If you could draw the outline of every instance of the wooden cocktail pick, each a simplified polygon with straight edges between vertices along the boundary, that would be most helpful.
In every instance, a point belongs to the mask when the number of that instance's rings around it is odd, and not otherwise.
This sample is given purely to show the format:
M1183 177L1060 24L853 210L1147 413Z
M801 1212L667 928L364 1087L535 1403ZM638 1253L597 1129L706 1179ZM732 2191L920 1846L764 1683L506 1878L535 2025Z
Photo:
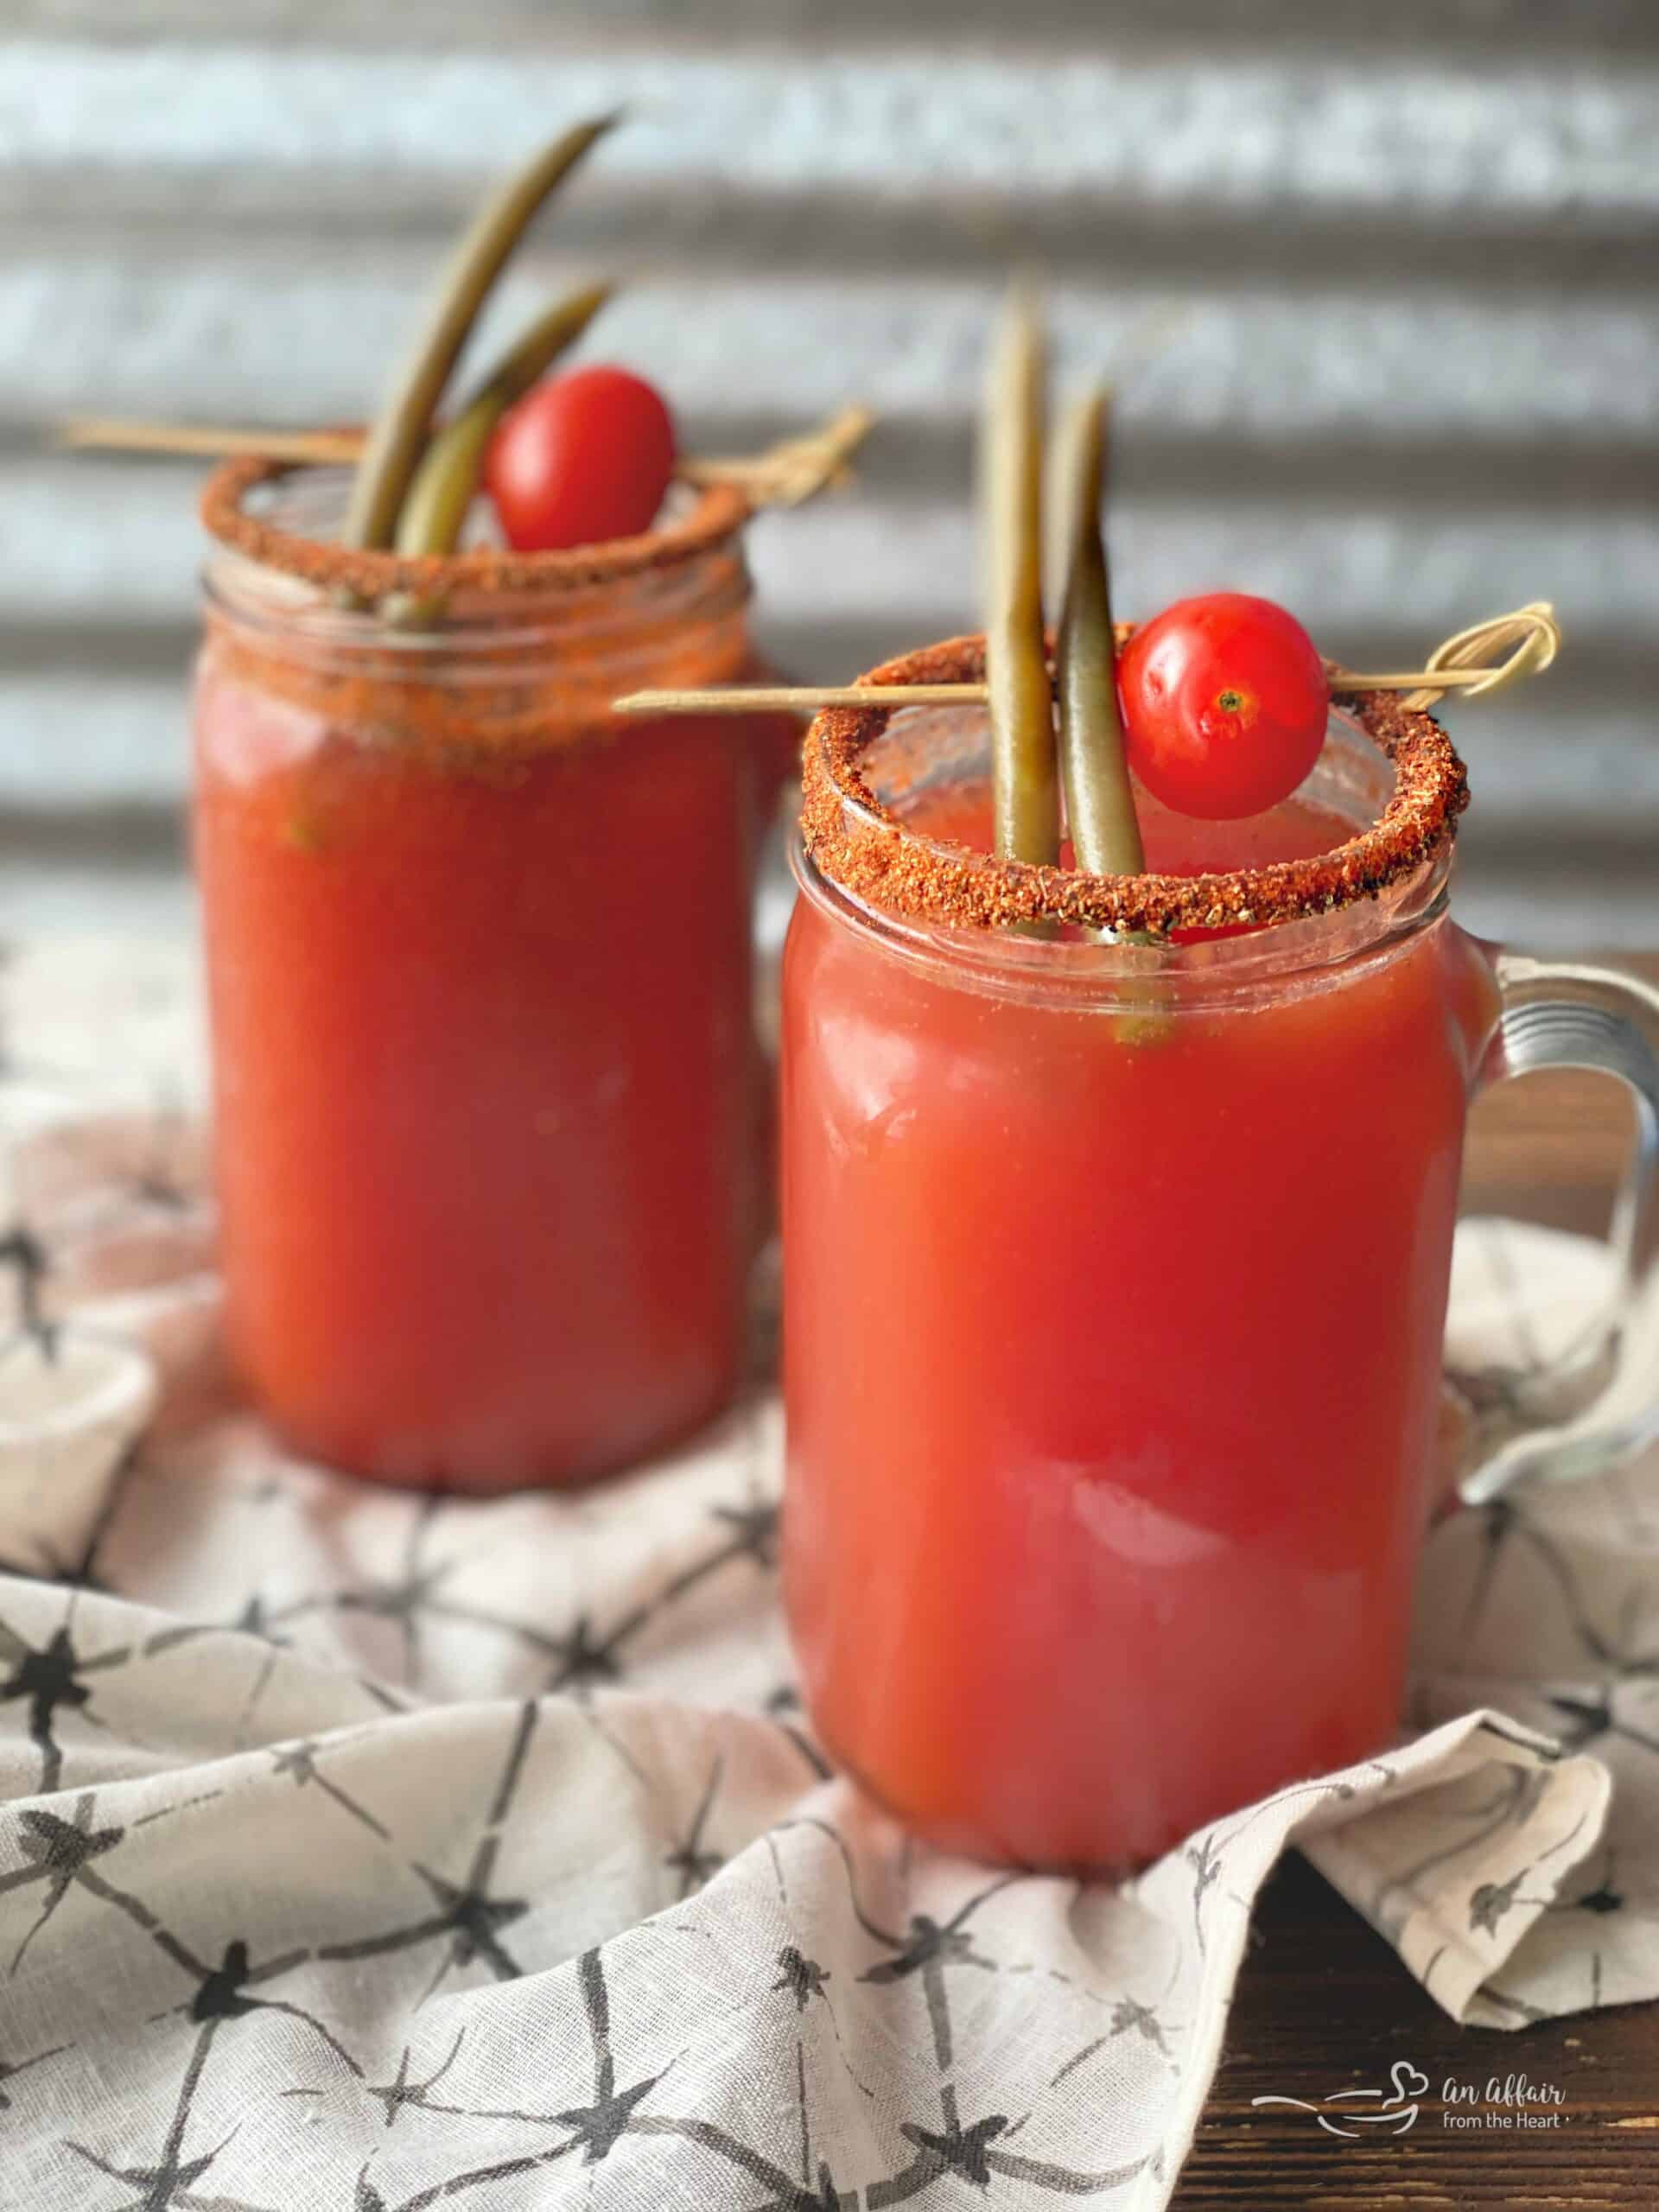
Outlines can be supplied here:
M53 440L60 448L216 459L247 454L291 466L353 466L364 451L366 433L353 428L283 431L224 425L163 424L112 418L79 417L58 423ZM787 438L754 454L733 456L683 455L676 464L675 476L696 486L734 484L754 506L797 506L823 490L846 481L852 455L874 423L874 412L862 404L849 404L811 431Z
M1450 690L1466 698L1486 696L1515 680L1541 673L1554 662L1562 639L1551 602L1539 601L1460 631L1437 647L1423 669L1410 671L1360 672L1330 664L1330 688L1334 697L1380 690L1406 693L1408 707L1427 708ZM618 713L639 716L783 711L810 715L824 708L985 703L989 694L983 682L911 685L781 686L683 690L642 690L620 696L612 702Z

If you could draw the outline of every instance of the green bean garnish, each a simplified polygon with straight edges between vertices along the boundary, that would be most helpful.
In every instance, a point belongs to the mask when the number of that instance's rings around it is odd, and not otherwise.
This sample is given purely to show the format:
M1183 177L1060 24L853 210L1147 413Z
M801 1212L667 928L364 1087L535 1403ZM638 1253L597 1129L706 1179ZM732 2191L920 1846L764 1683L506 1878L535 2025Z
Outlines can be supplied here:
M1060 758L1070 832L1077 865L1090 874L1140 874L1145 862L1118 705L1108 569L1099 516L1107 454L1108 393L1100 389L1084 395L1067 410L1056 473L1058 500L1067 524L1069 545L1057 658Z
M499 362L428 447L405 495L397 527L396 550L404 556L447 553L455 547L476 491L486 448L504 413L528 391L556 359L575 340L614 291L613 285L601 283L570 295L539 318Z
M446 383L493 284L515 245L542 204L597 140L620 118L613 113L577 126L549 148L490 197L451 258L423 331L371 435L356 472L341 537L349 545L382 548L393 543L400 508Z
M1041 601L1041 461L1046 346L1038 309L1029 298L1017 294L1007 305L994 349L982 435L982 467L988 585L986 669L991 722L995 848L999 855L1028 862L1054 863L1059 843L1057 766Z

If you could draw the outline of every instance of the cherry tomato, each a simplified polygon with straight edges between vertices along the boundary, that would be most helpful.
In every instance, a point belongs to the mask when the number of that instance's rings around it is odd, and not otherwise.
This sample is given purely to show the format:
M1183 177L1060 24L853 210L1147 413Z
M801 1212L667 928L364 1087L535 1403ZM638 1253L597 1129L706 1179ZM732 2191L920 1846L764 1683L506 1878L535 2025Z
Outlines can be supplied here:
M543 379L505 414L486 449L483 477L509 543L518 551L563 549L639 534L651 527L667 489L675 455L675 432L668 407L652 385L620 366L596 364Z
M1291 795L1311 770L1322 748L1328 712L1328 681L1319 655L1305 629L1285 609L1262 598L1238 593L1217 593L1178 601L1136 630L1117 661L1120 703L1130 765L1145 786L1165 804L1185 815L1210 819L1237 818L1267 810Z

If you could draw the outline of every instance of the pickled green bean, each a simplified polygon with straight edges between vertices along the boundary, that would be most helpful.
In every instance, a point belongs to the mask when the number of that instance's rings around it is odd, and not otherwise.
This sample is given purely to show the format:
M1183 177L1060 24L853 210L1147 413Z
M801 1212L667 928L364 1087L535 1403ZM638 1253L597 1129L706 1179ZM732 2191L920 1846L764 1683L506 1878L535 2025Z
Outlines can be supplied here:
M1067 525L1068 553L1057 658L1059 749L1069 830L1078 867L1090 874L1140 874L1145 862L1118 704L1108 568L1099 517L1107 455L1108 394L1098 390L1084 395L1067 411L1057 474L1058 501Z
M613 113L577 126L542 152L488 200L450 259L423 333L372 430L358 467L341 534L344 543L363 547L388 547L395 537L400 508L448 378L489 291L514 247L544 200L620 116Z
M1041 483L1046 345L1038 308L1029 297L1016 294L1008 305L997 336L988 377L981 456L987 579L986 668L991 726L995 847L1000 855L1027 862L1054 863L1059 849L1058 777L1051 685L1046 655L1041 595Z
M478 486L486 448L500 418L583 332L615 288L601 283L566 297L537 321L494 367L429 445L404 497L397 528L396 550L405 556L447 553L455 547Z

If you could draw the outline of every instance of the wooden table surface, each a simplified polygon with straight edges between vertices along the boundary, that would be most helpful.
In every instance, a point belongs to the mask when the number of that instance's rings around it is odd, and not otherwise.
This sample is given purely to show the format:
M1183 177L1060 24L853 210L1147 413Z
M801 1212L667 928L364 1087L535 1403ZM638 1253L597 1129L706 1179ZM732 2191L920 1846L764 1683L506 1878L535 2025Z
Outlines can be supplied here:
M1234 2006L1226 2051L1190 2159L1172 2202L1177 2212L1210 2212L1210 2208L1306 2208L1311 2212L1431 2212L1437 2207L1634 2208L1659 2212L1659 2005L1618 2007L1507 2032L1459 2028L1425 1994L1393 1952L1298 1855L1291 1854L1265 1891ZM1504 1086L1482 1102L1471 1124L1465 1205L1599 1231L1630 1141L1630 1110L1617 1086L1599 1078L1551 1073ZM1409 2136L1354 2143L1322 2134L1302 2113L1252 2109L1256 2094L1320 2097L1346 2086L1387 2082L1392 2063L1405 2058L1427 2075L1432 2088ZM1526 2135L1453 2132L1441 2126L1440 2085L1520 2071L1566 2092L1561 2127ZM1659 955L1642 963L1659 977Z

